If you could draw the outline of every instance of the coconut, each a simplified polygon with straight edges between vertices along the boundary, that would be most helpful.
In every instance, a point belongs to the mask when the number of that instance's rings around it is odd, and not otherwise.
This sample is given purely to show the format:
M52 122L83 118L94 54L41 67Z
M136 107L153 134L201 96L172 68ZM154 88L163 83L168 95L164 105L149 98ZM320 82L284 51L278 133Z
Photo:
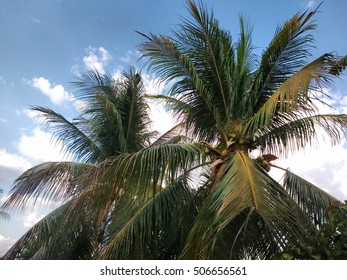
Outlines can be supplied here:
M264 161L264 157L263 156L259 156L255 159L259 162L263 162Z
M268 172L269 172L271 168L269 162L265 160L263 160L261 164L262 167Z
M226 157L228 154L228 150L224 149L226 150L223 150L221 154L223 156L221 157Z
M229 133L229 138L232 142L236 137L236 134L232 133L230 135Z

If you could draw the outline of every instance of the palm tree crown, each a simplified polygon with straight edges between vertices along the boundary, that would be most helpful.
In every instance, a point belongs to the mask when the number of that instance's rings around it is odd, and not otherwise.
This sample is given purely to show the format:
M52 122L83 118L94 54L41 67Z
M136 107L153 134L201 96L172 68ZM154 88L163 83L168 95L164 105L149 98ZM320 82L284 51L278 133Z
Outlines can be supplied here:
M312 20L316 11L296 15L277 29L273 39L259 58L253 54L251 36L252 28L240 17L240 36L235 42L228 32L219 27L219 23L203 5L187 1L190 19L184 19L172 37L142 34L146 40L141 46L142 55L148 59L150 68L165 82L173 83L168 95L156 97L167 103L190 132L198 139L200 146L205 147L210 166L208 178L203 186L204 196L202 204L181 256L187 258L266 258L308 235L315 230L314 224L323 222L325 207L337 200L287 170L283 187L267 174L274 159L288 156L289 152L297 151L316 142L318 133L324 133L335 145L347 134L347 115L320 114L317 109L318 102L324 104L324 86L328 86L332 81L346 67L347 57L340 57L331 53L325 54L310 62L309 49L313 43L311 32L316 26ZM260 155L255 160L254 153Z
M5 258L89 258L95 253L95 246L103 239L108 221L108 216L114 207L108 204L100 206L103 217L101 225L96 226L91 219L87 218L74 224L69 217L79 207L75 200L85 192L90 196L88 188L88 178L81 180L82 176L88 176L98 163L110 158L140 150L148 146L156 132L149 132L150 121L148 114L148 106L145 100L143 83L139 72L132 68L128 73L124 73L121 81L95 71L89 71L74 84L78 87L78 99L81 114L76 118L70 121L60 114L50 109L41 107L32 107L53 131L55 138L63 141L67 148L75 157L76 162L47 162L33 167L22 174L16 181L8 199L4 204L3 208L11 209L15 207L23 208L31 199L44 198L42 199L64 202L61 206L42 220L24 235L5 256ZM92 206L89 202L79 208L82 213L88 216L92 210ZM118 192L125 192L122 188ZM99 188L106 187L100 184Z

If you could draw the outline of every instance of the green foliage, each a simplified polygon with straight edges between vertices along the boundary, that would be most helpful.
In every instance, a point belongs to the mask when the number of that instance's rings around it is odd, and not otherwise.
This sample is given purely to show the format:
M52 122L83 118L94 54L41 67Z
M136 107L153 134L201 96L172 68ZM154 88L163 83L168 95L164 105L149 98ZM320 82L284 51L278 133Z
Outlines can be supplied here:
M347 203L343 204L331 206L327 211L327 221L321 225L317 233L309 237L305 243L300 243L300 245L284 252L279 256L283 259L290 260L294 259L317 260L347 260Z
M168 94L151 97L164 101L181 123L154 141L149 126L148 109L140 74L132 70L124 75L124 81L114 81L111 77L90 71L77 82L81 104L81 114L71 122L50 109L34 107L46 119L46 124L76 158L76 163L44 163L25 172L16 181L3 209L22 209L31 198L62 201L62 205L28 231L4 257L8 258L75 259L269 259L288 250L306 243L329 217L323 210L338 201L314 185L287 170L283 186L269 175L270 168L276 168L272 161L316 143L321 130L332 144L339 143L347 134L347 115L319 114L316 102L325 105L323 88L345 68L347 60L334 54L325 54L310 62L309 48L313 42L311 31L316 29L312 19L316 11L297 14L277 29L273 39L258 59L253 53L251 26L241 17L239 35L236 39L219 26L218 20L201 2L187 1L190 18L184 18L172 36L143 35L145 39L140 49L149 66L170 88ZM192 180L198 173L201 180ZM260 156L253 157L255 149Z

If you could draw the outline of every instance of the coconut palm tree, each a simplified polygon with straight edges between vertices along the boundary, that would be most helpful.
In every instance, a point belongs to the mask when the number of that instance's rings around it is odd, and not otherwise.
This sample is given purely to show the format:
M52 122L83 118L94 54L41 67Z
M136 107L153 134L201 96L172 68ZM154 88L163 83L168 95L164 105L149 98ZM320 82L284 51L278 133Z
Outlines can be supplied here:
M194 135L201 147L205 148L206 162L210 167L204 169L205 179L197 188L197 198L198 212L179 258L199 259L214 258L270 258L273 254L291 246L313 233L317 225L325 220L324 209L337 200L287 169L283 184L279 184L267 172L276 166L271 162L277 158L285 158L306 147L318 144L318 135L322 134L334 144L339 143L347 134L347 116L340 114L319 114L317 104L325 105L324 98L328 97L323 89L331 84L333 78L339 75L347 63L347 57L340 57L332 53L327 53L311 61L310 49L313 43L311 32L317 27L312 19L316 11L297 14L277 29L271 42L258 58L255 54L252 42L252 27L240 16L240 36L235 41L226 30L222 29L214 15L202 4L187 1L190 18L184 18L172 36L143 35L146 39L140 47L144 57L148 59L150 68L162 81L172 85L168 94L156 97L167 103L189 132Z
M52 130L56 139L64 142L68 151L72 153L76 161L70 162L48 162L37 165L23 173L15 182L8 198L4 204L3 209L17 209L22 210L31 201L36 202L39 197L43 202L53 201L62 203L59 207L40 221L23 236L7 253L3 258L75 259L95 257L97 253L107 238L108 229L114 222L114 217L131 193L127 191L126 186L130 184L123 181L118 185L105 181L94 182L96 166L107 159L118 158L141 150L149 146L151 141L154 146L168 142L173 143L181 140L177 135L175 139L167 138L176 130L170 131L153 142L156 132L149 132L150 120L148 114L148 106L145 100L143 83L139 72L132 69L128 73L124 73L122 81L116 80L109 76L95 71L88 71L81 79L75 83L79 90L77 94L81 113L78 117L70 121L60 114L48 108L38 107L31 108L45 120L45 124ZM136 200L136 205L149 199L139 196ZM126 222L132 216L127 212L122 223ZM116 225L121 226L120 217ZM134 194L130 200L134 202ZM128 209L135 211L135 207ZM83 198L84 202L80 203Z

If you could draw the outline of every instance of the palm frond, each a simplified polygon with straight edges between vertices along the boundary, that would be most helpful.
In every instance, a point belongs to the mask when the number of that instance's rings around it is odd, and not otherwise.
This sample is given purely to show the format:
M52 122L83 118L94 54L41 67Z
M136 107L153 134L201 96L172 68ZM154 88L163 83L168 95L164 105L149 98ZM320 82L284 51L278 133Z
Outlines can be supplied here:
M129 152L137 151L144 147L148 146L150 138L153 136L153 133L149 133L148 128L151 123L148 113L149 108L145 98L145 92L143 83L139 72L137 72L132 68L128 73L124 73L124 82L123 89L119 97L118 107L122 117L122 121L125 140L127 144Z
M150 146L156 146L165 144L169 144L174 143L172 144L178 143L191 142L189 138L183 134L184 132L184 123L182 123L175 125L175 126L163 134L154 141Z
M254 246L265 246L260 240L274 240L278 245L278 250L305 238L306 235L315 230L313 224L306 215L285 192L281 186L266 174L256 162L252 160L242 151L236 151L231 160L221 167L217 179L209 196L199 213L194 226L187 240L186 245L182 254L183 258L193 259L198 258L212 258L215 251L215 245L221 232L240 215L246 211L255 212L262 220L264 224L261 228L266 229L260 235L267 234L271 234L271 238L267 238L259 239L259 244L254 244ZM235 226L234 231L238 232L239 228ZM229 252L231 257L233 252ZM237 242L238 240L231 239Z
M244 117L246 107L245 102L247 97L249 93L249 90L253 81L253 74L255 67L257 63L257 57L252 53L253 49L252 40L252 28L248 22L247 23L241 15L239 20L240 24L240 31L239 40L236 42L234 47L236 52L236 61L235 65L231 64L227 67L228 70L223 74L229 77L225 80L232 80L232 87L229 89L233 91L229 94L230 106L230 114L234 120L239 119Z
M95 142L85 133L79 128L86 125L86 121L82 119L77 119L70 122L64 117L60 114L50 109L38 106L32 108L32 110L36 111L40 117L43 117L45 125L52 130L55 138L64 142L65 146L69 152L73 153L78 159L83 160L87 162L96 162L99 158L103 156L102 152Z
M319 142L319 137L322 137L333 145L340 143L344 138L347 139L347 115L341 114L336 114L308 115L306 111L302 113L296 112L295 114L287 113L280 114L272 120L269 126L265 127L257 133L256 140L261 146L264 152L273 153L284 156L287 156L289 152L296 152L308 146L318 146Z
M166 101L170 99L171 108L179 120L186 123L186 127L201 139L206 141L215 140L217 132L215 128L216 123L220 124L222 119L220 115L220 100L216 95L214 98L215 104L211 100L212 96L204 80L204 73L199 73L196 69L196 61L190 61L190 55L180 51L178 46L169 38L162 36L158 37L152 34L148 36L142 34L148 40L140 46L145 57L149 57L151 69L156 72L159 77L164 81L171 80L175 81L171 87L170 92L171 97L166 97Z
M314 91L321 91L322 86L330 82L332 77L330 71L336 63L337 57L330 54L324 54L291 76L279 86L277 90L264 102L262 106L255 114L255 115L248 120L245 126L245 132L252 134L257 130L269 125L272 119L275 118L278 113L285 112L287 113L295 111L304 107L305 109L314 111L316 109L312 104L312 99L317 99Z
M184 175L172 184L164 188L152 197L148 197L144 201L135 193L131 193L130 200L125 202L129 205L125 208L120 208L121 212L116 213L110 228L109 239L100 256L101 259L142 259L153 258L154 255L156 259L175 259L179 253L186 235L194 218L193 192L189 187Z
M310 55L309 49L312 47L313 37L309 32L316 28L315 22L310 21L316 12L316 11L308 13L297 14L291 19L285 22L283 26L278 27L273 39L266 50L262 54L259 67L255 74L255 79L247 104L249 105L248 110L248 116L251 116L259 110L268 99L279 87L283 83L291 76L306 65L307 59Z
M11 248L4 256L3 259L86 259L90 259L93 255L95 250L95 246L93 243L94 233L93 235L88 224L75 228L71 227L66 220L74 218L65 216L72 202L73 201L69 201L59 207L43 218L25 233Z
M113 156L119 152L132 152L149 145L149 139L154 135L148 131L150 120L148 114L148 106L146 102L144 88L140 72L132 68L128 72L124 72L121 80L116 81L110 76L93 71L87 72L79 81L74 83L79 88L78 95L87 105L82 112L83 117L89 119L88 125L91 136L98 145L105 155L102 160L109 156Z
M212 79L216 82L209 84L209 87L213 86L217 87L212 91L219 97L222 102L220 110L224 112L223 117L229 119L229 105L228 103L229 97L225 87L223 68L225 59L230 58L231 43L231 39L229 35L221 30L218 25L218 21L214 17L213 12L208 13L206 8L201 2L199 7L192 1L188 1L188 7L189 11L194 21L183 19L181 25L182 31L175 33L177 38L187 46L183 46L187 52L193 55L192 61L195 62L195 67L205 74L204 77L205 82ZM196 53L191 53L191 52L192 46ZM226 56L224 58L222 54Z
M74 214L77 220L83 219L85 212L83 209L95 209L91 215L96 223L100 223L119 198L119 193L122 188L126 192L130 191L145 198L150 194L155 194L158 185L164 187L173 183L181 175L201 161L202 148L197 144L179 144L166 143L166 144L145 148L138 152L131 154L120 154L120 155L100 163L95 169L91 169L79 179L89 185L76 199L70 208L70 212ZM103 207L98 207L98 205L103 205Z
M303 209L316 225L320 225L324 223L327 219L326 212L329 207L335 204L341 203L340 201L334 197L313 184L309 182L301 177L287 170L284 177L283 181L283 185L285 189L298 205Z
M16 179L8 197L2 207L2 209L7 209L12 210L16 209L20 210L24 210L25 206L31 201L34 205L39 198L41 203L46 203L51 201L60 202L64 201L69 198L73 197L84 191L84 186L79 184L79 176L85 173L88 169L94 166L90 164L70 162L48 162L36 166L26 171Z
M230 111L231 94L233 86L232 69L234 62L234 55L230 33L219 28L218 21L208 14L206 9L202 4L199 8L193 1L188 2L189 10L194 19L190 20L183 19L179 30L174 32L175 38L159 37L152 34L143 36L148 40L140 46L144 56L149 59L151 69L157 73L161 79L174 81L169 93L178 100L173 107L174 111L196 135L201 136L199 140L214 141L217 134L224 134L223 129L231 116ZM214 128L219 127L219 131Z

